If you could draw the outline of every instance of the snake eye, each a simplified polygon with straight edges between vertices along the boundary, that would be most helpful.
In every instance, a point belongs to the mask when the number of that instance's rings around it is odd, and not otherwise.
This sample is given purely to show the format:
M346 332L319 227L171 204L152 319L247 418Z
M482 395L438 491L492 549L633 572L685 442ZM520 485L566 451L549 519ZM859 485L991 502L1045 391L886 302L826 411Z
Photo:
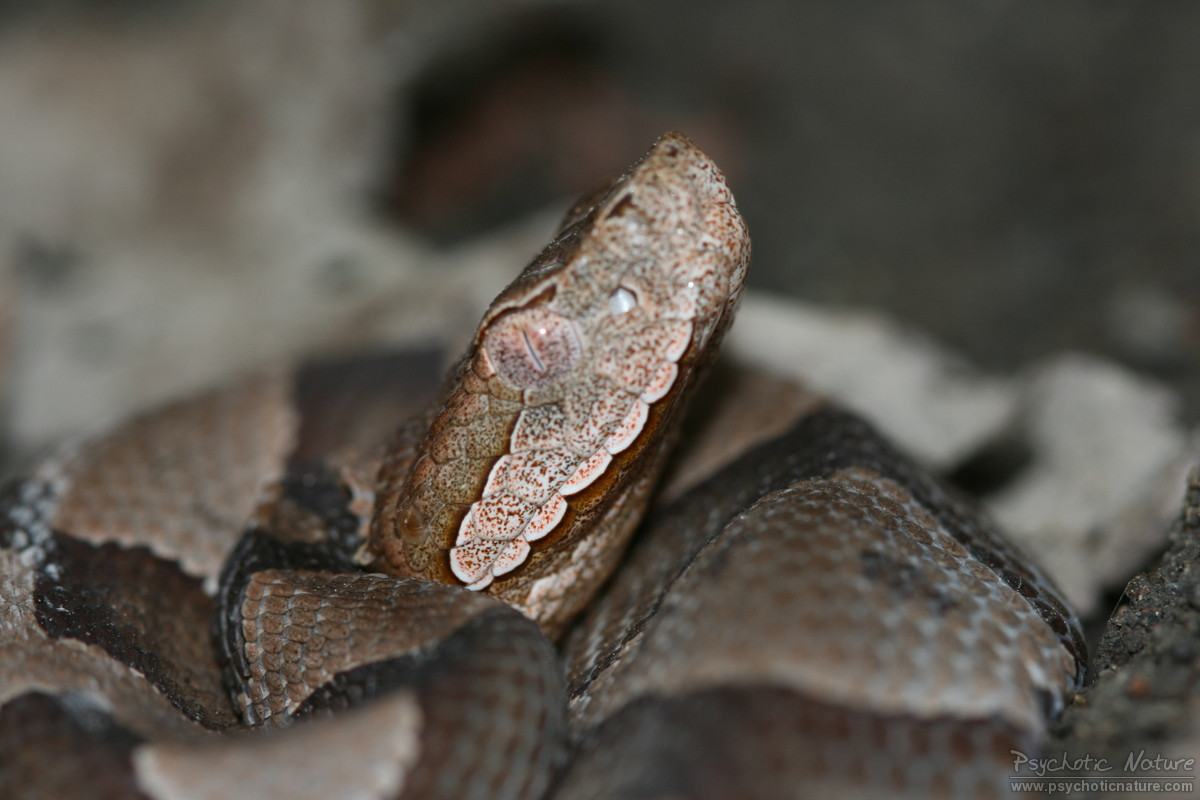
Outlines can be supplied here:
M519 387L529 389L550 384L570 372L582 352L577 328L568 318L541 307L529 307L508 312L492 321L485 334L483 344L485 354L502 378Z
M613 316L617 316L628 312L637 306L638 301L636 296L633 291L623 286L619 286L609 297L609 307Z

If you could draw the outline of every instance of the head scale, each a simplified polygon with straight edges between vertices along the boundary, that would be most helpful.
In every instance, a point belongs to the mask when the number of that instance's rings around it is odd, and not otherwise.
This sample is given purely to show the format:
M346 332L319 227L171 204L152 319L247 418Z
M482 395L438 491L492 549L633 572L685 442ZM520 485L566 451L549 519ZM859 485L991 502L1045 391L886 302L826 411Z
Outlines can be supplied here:
M657 466L658 440L676 413L697 366L709 359L730 320L743 286L750 242L724 178L710 159L678 132L663 136L648 153L595 202L573 210L560 234L489 307L446 401L422 445L394 513L394 524L371 544L388 569L493 591L555 569L593 526L603 521L630 481Z

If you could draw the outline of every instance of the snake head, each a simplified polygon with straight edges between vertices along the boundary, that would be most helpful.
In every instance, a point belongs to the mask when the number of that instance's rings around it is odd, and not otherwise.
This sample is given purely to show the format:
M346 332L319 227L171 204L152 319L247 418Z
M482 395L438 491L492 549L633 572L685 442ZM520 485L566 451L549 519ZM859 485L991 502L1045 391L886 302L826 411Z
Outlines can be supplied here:
M389 570L503 594L510 602L544 578L561 576L600 532L609 544L590 560L612 563L639 516L647 491L631 492L631 485L653 479L668 431L699 368L711 360L741 294L749 258L749 237L725 180L715 164L682 134L670 132L601 195L574 208L554 241L492 302L392 509L384 510L394 522L371 544Z

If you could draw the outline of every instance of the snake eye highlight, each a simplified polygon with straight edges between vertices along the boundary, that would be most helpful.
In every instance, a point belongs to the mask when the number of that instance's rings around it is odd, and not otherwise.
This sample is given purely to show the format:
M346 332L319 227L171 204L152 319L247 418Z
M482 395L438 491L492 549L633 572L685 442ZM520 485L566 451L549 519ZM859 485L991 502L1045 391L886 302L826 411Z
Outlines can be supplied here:
M483 341L484 352L496 370L504 379L521 388L530 389L550 384L568 374L578 360L582 350L578 330L568 318L538 306L511 311L495 319L489 326Z
M637 297L634 292L620 285L609 297L609 307L613 316L618 316L634 309L638 303Z

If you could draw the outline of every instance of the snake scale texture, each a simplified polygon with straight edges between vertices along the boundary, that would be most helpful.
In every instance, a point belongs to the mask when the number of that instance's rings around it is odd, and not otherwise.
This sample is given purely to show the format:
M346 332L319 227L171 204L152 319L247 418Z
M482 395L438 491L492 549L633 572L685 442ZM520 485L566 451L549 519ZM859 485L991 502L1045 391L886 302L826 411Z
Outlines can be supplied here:
M1049 580L980 517L849 412L766 376L724 372L724 417L749 434L733 442L728 428L681 421L736 310L749 259L749 236L720 170L682 134L667 134L623 176L573 209L556 238L488 308L470 348L445 380L437 377L437 353L410 351L266 372L146 414L45 460L0 492L0 796L7 798L629 798L1004 797L1014 749L1035 754L1050 721L1080 683L1085 656L1077 621ZM670 454L678 451L669 490L655 490ZM791 402L783 418L760 411L779 397Z

